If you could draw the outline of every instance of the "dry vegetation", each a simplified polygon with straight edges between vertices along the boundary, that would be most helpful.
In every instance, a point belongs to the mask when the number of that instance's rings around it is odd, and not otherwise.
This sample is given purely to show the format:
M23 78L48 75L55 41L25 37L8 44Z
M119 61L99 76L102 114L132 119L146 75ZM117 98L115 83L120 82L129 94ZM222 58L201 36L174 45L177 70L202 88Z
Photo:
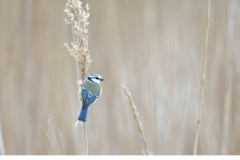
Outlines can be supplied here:
M151 155L152 154L148 148L147 145L147 141L143 132L142 122L141 121L139 117L139 113L135 104L132 98L130 91L124 86L122 86L124 94L125 94L127 99L128 99L130 107L132 112L133 118L135 122L135 124L137 127L138 131L140 135L144 146L144 150L143 153L147 155Z
M4 145L3 140L2 134L1 121L0 122L0 155L4 155L5 153Z
M103 94L90 110L88 121L89 154L142 154L142 142L129 111L129 105L121 88L121 84L128 86L140 114L146 140L149 148L154 155L163 154L192 154L200 101L204 56L205 49L206 19L208 12L208 0L140 0L100 0L88 0L91 11L89 30L89 48L93 62L89 69L88 73L99 73L105 80L103 84ZM68 54L63 43L72 41L71 28L64 22L66 0L0 0L0 7L0 120L1 124L0 137L0 153L5 148L5 154L84 154L85 150L82 144L84 136L81 128L74 129L73 125L76 121L79 110L76 81L77 79L76 66L73 60ZM201 125L198 142L198 154L240 154L240 98L240 36L240 1L234 0L211 0L211 24L209 28L207 67Z
M67 15L67 18L65 19L66 23L70 25L72 30L72 39L73 39L70 46L68 43L64 43L64 44L68 50L68 51L73 57L76 62L77 62L76 69L77 72L80 70L80 73L77 73L77 78L79 83L79 80L83 83L87 75L87 72L92 61L89 54L88 43L88 28L89 23L88 19L90 15L89 11L89 7L87 3L85 8L84 9L82 2L79 0L68 0L66 3L66 7L64 11ZM86 155L88 155L88 147L87 128L87 124L88 123L84 122L84 127L85 147ZM80 96L79 99L80 105L79 103L80 108L80 110L82 105L81 98ZM75 126L79 123L78 120L75 124ZM80 77L79 75L81 75L81 80ZM80 84L78 84L79 88ZM78 142L81 143L83 142Z
M210 23L211 5L211 0L208 0L208 8L207 21L206 33L205 42L204 63L203 61L203 72L202 76L201 89L199 110L198 113L199 111L197 122L197 128L195 133L195 137L193 151L193 155L196 155L197 153L198 141L199 137L200 129L202 118L202 114L204 101L205 87L206 75L207 65L208 49L209 31Z

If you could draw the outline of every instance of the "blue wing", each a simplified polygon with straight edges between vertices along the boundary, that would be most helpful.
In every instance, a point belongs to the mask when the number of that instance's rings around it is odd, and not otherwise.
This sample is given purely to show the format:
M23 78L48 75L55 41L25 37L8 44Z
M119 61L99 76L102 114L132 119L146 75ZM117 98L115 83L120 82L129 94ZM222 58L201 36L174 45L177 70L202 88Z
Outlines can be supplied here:
M92 95L86 88L82 87L82 108L88 107L90 105L95 101L97 101L95 100L99 97L98 96Z

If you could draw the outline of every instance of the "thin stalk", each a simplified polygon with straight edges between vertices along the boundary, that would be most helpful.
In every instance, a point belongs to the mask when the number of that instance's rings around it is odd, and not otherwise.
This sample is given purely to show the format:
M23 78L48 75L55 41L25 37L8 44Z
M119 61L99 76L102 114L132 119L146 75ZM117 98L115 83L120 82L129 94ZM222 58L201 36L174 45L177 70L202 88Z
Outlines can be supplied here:
M76 62L76 71L77 79L80 80L80 68L79 70L80 66L79 62ZM72 31L72 41L75 45L76 43L76 37L73 30Z
M130 106L132 110L132 114L136 125L138 129L138 131L142 140L144 147L145 151L144 151L146 155L150 155L152 154L149 150L147 146L147 142L145 137L143 133L142 123L141 122L139 118L139 113L135 104L134 103L133 99L132 99L130 91L124 86L122 86L124 92L129 102Z
M89 11L89 7L88 4L84 7L82 6L82 2L79 0L68 0L66 4L66 7L64 11L67 15L67 17L65 20L67 24L71 25L72 31L72 36L73 40L71 44L65 43L63 44L67 47L69 54L75 58L73 59L77 62L76 67L77 77L78 81L81 78L81 83L82 82L83 82L87 74L88 69L90 64L92 61L89 54L88 41L88 30L87 26L89 25L88 19L90 15ZM88 154L88 149L87 130L86 123L84 123L85 142L86 150L87 156ZM80 76L80 71L81 73L81 77ZM76 122L75 125L77 124Z
M5 155L4 142L3 141L2 132L1 128L2 130L1 124L1 120L0 122L0 155Z
M50 143L51 147L55 150L56 153L60 155L61 154L60 150L58 146L53 140L50 136L46 129L44 127L43 130L47 138Z
M193 155L196 155L197 153L198 142L200 129L201 120L203 107L205 86L206 72L207 60L208 52L208 48L209 32L210 21L211 5L211 0L209 0L208 3L208 10L207 21L207 25L205 41L205 49L204 60L203 73L201 87L201 99L199 111L197 123L197 129L196 129L194 145L193 151Z
M84 122L84 127L85 141L86 155L88 155L88 143L87 130L87 124L88 123Z

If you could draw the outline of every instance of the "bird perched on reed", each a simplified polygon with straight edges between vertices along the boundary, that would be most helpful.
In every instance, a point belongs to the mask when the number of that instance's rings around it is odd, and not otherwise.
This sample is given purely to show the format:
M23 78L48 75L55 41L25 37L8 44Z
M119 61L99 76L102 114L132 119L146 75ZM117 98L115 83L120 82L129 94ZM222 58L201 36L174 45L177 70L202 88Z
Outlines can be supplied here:
M80 86L78 94L80 102L82 102L82 107L80 112L78 118L79 121L86 122L88 113L88 111L90 107L98 98L101 94L102 90L101 83L104 79L99 75L97 74L92 74L87 77L87 78L81 85L80 83L82 82L78 81L77 81Z

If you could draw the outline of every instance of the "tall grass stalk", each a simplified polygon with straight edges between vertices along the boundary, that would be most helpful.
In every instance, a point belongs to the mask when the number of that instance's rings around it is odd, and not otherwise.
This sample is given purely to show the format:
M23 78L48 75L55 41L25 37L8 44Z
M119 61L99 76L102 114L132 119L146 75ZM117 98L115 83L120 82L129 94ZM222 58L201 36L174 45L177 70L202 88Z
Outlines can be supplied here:
M149 150L147 146L147 142L143 132L142 124L139 118L139 113L135 104L131 96L131 94L129 90L124 86L122 86L124 92L129 102L132 112L133 117L136 125L138 129L138 131L141 137L142 141L144 145L144 151L145 149L144 153L147 155L151 155L152 154Z
M73 40L70 46L67 42L63 44L67 47L69 53L73 56L74 60L78 63L76 66L80 66L81 76L81 80L83 83L86 77L89 66L92 61L89 54L88 43L88 31L87 27L89 24L88 19L90 15L89 11L89 7L87 3L86 7L82 7L82 3L80 0L69 0L66 4L66 9L64 10L67 15L67 19L65 19L66 23L70 25L71 25L72 30ZM88 155L88 147L87 130L87 126L85 121L84 124L84 129L85 141L86 155ZM77 68L77 75L79 79L79 71L78 73L79 68Z
M58 146L53 140L50 136L50 135L44 127L43 130L51 146L55 151L56 153L60 155L61 154L60 150Z
M196 129L194 145L193 151L193 155L196 155L197 153L198 141L199 137L200 127L201 122L202 114L204 99L205 82L206 76L207 57L208 55L208 48L209 32L210 21L211 5L211 0L209 0L208 3L208 8L207 21L207 25L205 41L205 51L204 58L203 73L201 87L201 99L200 104L198 117L197 124L197 129Z
M60 155L61 153L62 155L61 149L60 151L59 145L56 138L57 138L55 133L52 132L54 132L53 129L54 128L52 124L51 125L51 121L52 120L48 119L48 124L47 122L48 126L48 130L45 128L43 128L43 132L44 132L51 146L55 152L55 153Z
M88 123L84 122L84 131L85 139L86 151L86 155L88 155L88 144L87 131L87 124Z
M3 142L2 134L1 121L0 122L0 155L5 155L4 140Z

